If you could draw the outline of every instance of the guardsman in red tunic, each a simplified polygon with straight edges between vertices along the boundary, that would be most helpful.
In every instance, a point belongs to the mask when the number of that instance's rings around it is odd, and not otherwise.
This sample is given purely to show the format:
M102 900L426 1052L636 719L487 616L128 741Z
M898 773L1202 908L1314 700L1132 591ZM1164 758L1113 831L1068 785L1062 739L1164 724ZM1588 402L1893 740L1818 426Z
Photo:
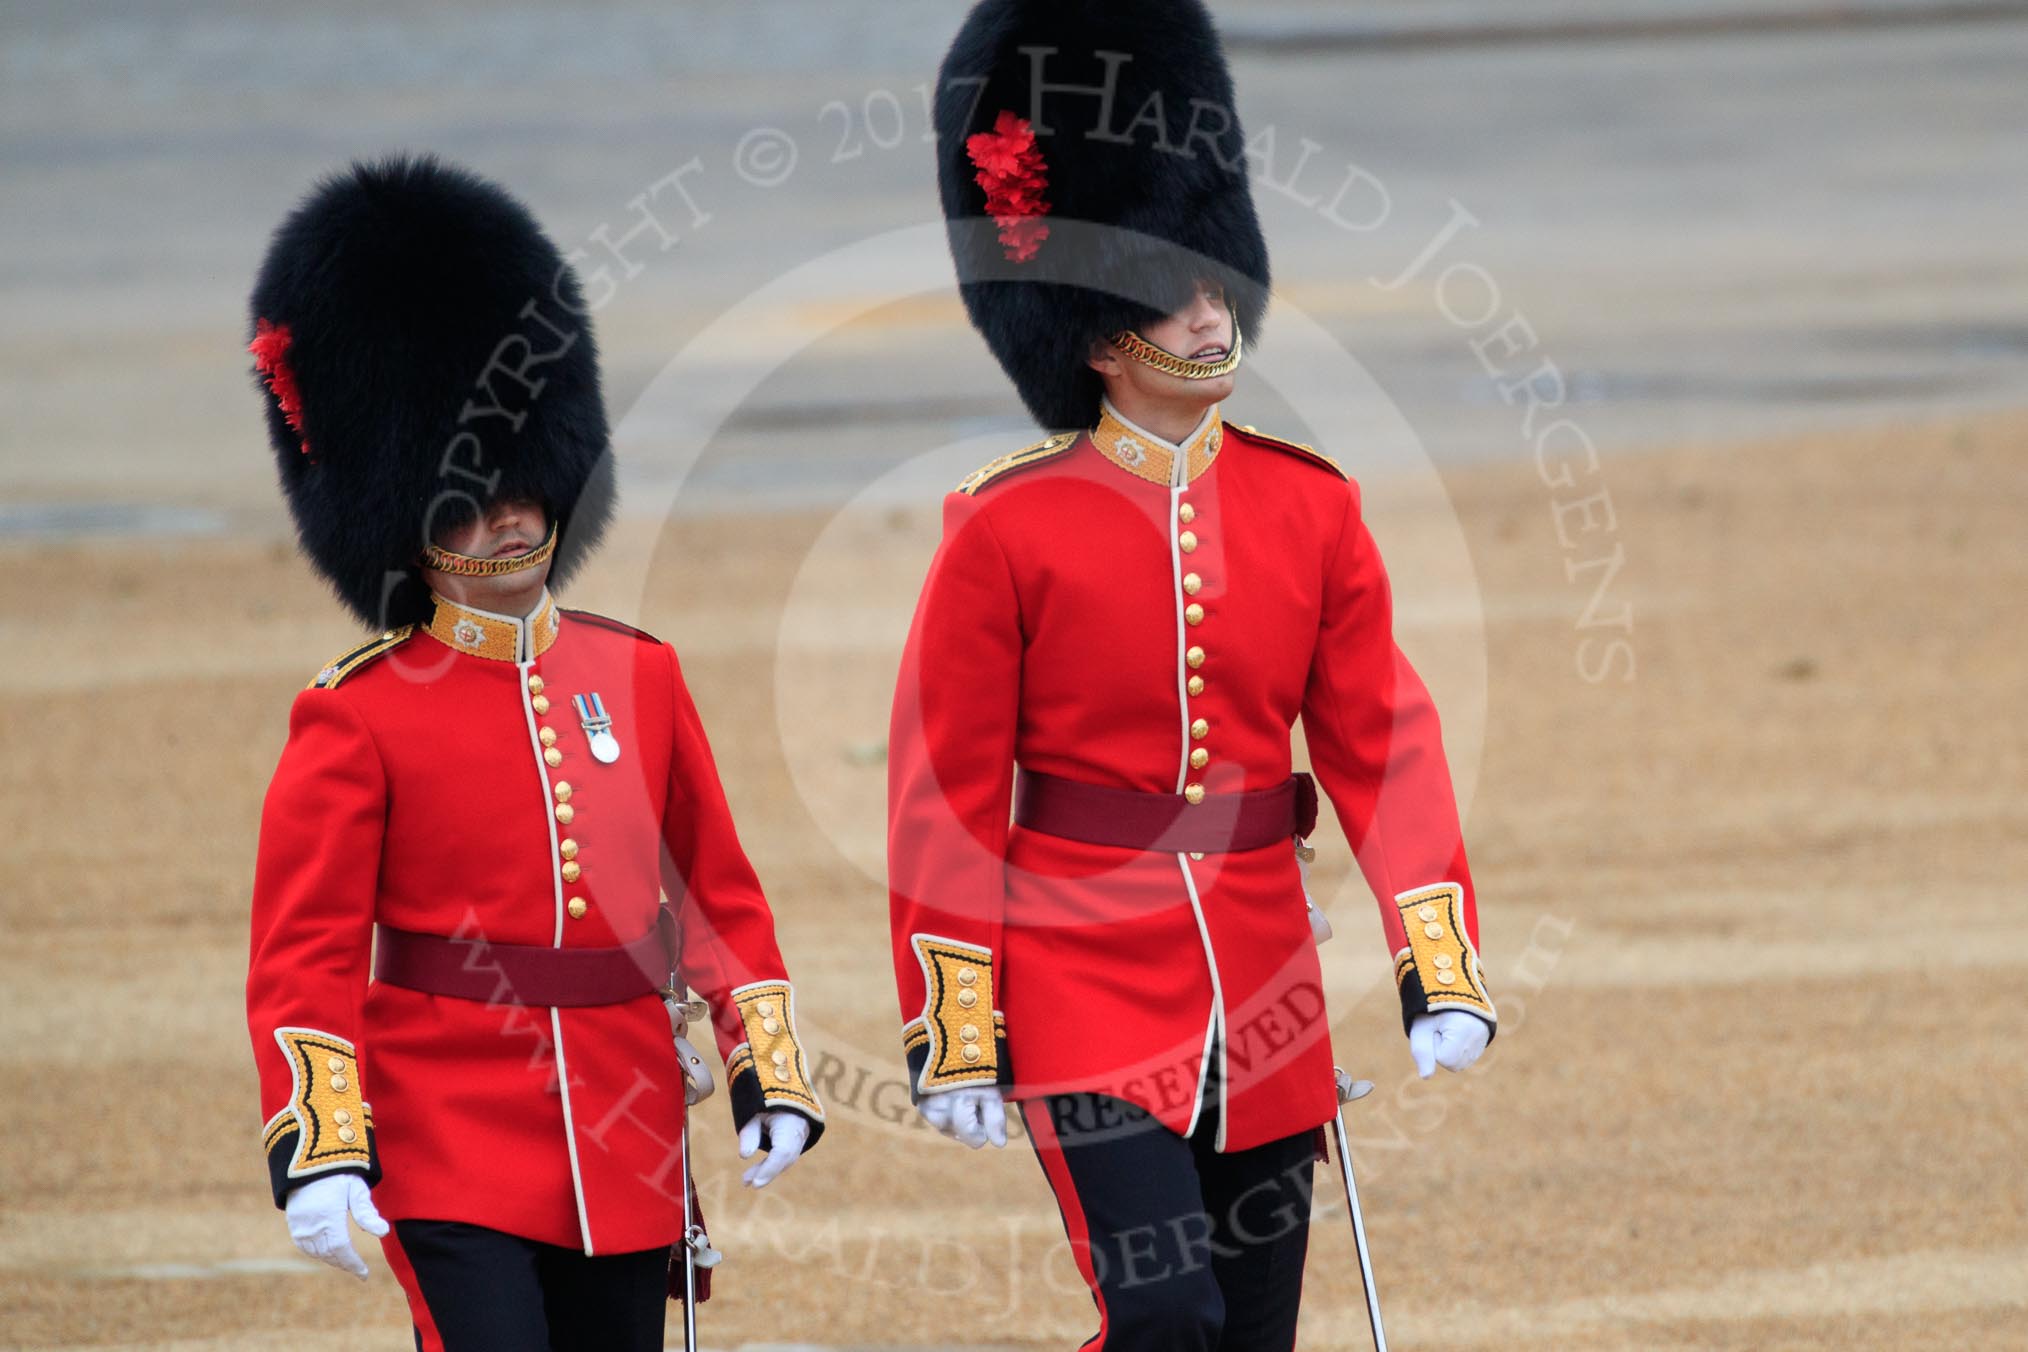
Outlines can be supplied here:
M1004 1098L1017 1101L1102 1319L1095 1349L1289 1349L1294 1343L1318 1131L1338 1107L1316 942L1327 930L1307 905L1300 866L1318 806L1310 776L1292 774L1291 729L1302 718L1312 765L1376 895L1417 1068L1464 1070L1487 1045L1496 1015L1478 965L1475 902L1435 709L1394 640L1388 579L1363 518L1359 488L1324 454L1224 421L1220 405L1264 311L1268 261L1248 190L1243 139L1217 35L1198 2L988 0L973 9L941 68L935 105L942 197L968 312L1050 438L989 463L953 491L902 663L891 732L889 860L894 951L911 1082L924 1117L970 1145L1005 1143Z
M764 896L738 837L675 650L626 624L557 606L546 588L590 552L610 512L611 460L588 313L574 276L522 206L493 185L428 158L354 166L322 184L278 229L252 295L255 355L281 478L307 553L351 610L381 635L334 659L295 700L286 745L265 802L254 888L247 1002L273 1194L303 1250L364 1278L346 1217L377 1236L408 1298L421 1350L661 1349L672 1246L686 1241L685 1096L710 1077L671 1027L691 986L710 1004L744 1155L768 1149L747 1180L764 1185L816 1140L824 1120L795 1031L795 1002Z

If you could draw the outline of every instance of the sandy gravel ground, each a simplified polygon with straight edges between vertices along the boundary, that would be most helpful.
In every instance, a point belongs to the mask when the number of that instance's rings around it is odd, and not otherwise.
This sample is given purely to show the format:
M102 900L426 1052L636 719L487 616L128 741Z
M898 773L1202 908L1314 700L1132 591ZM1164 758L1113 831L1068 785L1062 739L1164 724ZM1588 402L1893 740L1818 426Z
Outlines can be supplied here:
M1485 734L1469 825L1504 1032L1479 1071L1419 1089L1409 1076L1371 905L1348 883L1342 843L1326 843L1339 1056L1382 1083L1355 1119L1379 1273L1397 1348L1945 1348L2014 1346L2028 1314L2028 1017L2019 998L2028 957L2028 733L2022 721L2028 414L1613 460L1601 474L1555 489L1519 460L1449 476L1484 608ZM0 574L0 809L15 831L0 951L0 1340L13 1347L226 1349L406 1347L401 1298L383 1266L362 1287L297 1260L265 1196L239 988L256 813L293 693L352 633L283 540L235 539L7 546ZM720 1108L702 1133L706 1187L729 1263L706 1323L710 1345L962 1345L1074 1346L1092 1326L1034 1161L930 1141L894 1110L894 1018L877 862L885 688L935 523L927 509L841 520L778 515L627 531L573 601L616 609L677 641L718 747L733 801L777 906L814 1044L828 1054L836 1124L819 1150L766 1195L740 1193ZM1362 1347L1360 1293L1341 1207L1329 1206L1312 1242L1304 1347ZM1479 643L1469 594L1407 614L1403 638L1435 670ZM1420 508L1390 515L1385 481L1368 486L1404 579L1415 574ZM798 578L818 539L849 542L852 565ZM1631 605L1630 661L1595 625Z

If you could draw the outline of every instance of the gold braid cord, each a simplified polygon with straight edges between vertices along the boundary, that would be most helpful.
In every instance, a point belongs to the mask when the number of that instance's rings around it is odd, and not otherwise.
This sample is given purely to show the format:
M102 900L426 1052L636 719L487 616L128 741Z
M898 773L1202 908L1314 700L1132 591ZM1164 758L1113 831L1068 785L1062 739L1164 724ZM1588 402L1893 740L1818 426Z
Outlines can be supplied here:
M447 574L462 576L499 576L524 571L547 562L553 556L557 542L556 526L552 524L543 543L527 554L506 558L481 558L455 553L433 544L428 545L423 552L422 561L425 566Z
M1243 336L1235 322L1232 347L1226 356L1214 362L1198 361L1178 356L1150 343L1132 330L1123 330L1113 335L1110 341L1128 357L1168 374L1191 380L1202 380L1228 375L1240 366L1243 356Z

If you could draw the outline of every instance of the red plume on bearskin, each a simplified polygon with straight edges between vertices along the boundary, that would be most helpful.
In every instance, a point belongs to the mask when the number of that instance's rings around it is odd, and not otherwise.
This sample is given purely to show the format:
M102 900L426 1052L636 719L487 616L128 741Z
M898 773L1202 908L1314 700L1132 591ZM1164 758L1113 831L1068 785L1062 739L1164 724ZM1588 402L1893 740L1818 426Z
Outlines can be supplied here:
M304 436L300 391L287 355L292 336L287 325L275 325L264 319L257 319L255 336L247 348L254 358L256 370L264 377L280 411L288 425L300 438ZM311 453L306 439L299 448L306 455Z
M1030 123L1008 110L1001 110L992 131L975 134L966 139L967 154L977 169L975 180L986 194L985 209L1000 228L999 237L1009 261L1022 262L1035 256L1050 230L1039 219L1051 209L1042 195L1047 186L1046 167Z

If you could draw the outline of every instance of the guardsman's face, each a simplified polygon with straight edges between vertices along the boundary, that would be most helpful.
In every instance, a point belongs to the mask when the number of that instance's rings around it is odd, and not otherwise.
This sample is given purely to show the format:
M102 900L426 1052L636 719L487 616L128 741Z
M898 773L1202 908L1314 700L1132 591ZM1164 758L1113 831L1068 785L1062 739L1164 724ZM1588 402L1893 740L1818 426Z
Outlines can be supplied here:
M461 526L440 532L436 544L451 552L479 558L512 557L528 553L540 546L547 532L546 512L540 503L530 499L510 499L491 503L473 520Z
M496 501L487 505L473 521L438 532L435 544L448 551L476 558L508 558L526 554L540 547L548 532L547 512L539 502L523 498ZM454 601L506 613L522 613L514 608L531 595L538 599L550 566L548 561L523 571L490 577L453 576L424 567L425 579L432 589Z
M1233 317L1223 288L1210 281L1200 282L1193 298L1177 311L1139 329L1142 338L1173 355L1200 361L1220 361L1230 350L1233 339ZM1121 381L1142 398L1164 402L1193 402L1204 408L1229 396L1236 382L1236 373L1203 380L1190 380L1163 372L1127 357L1107 343L1101 347L1091 364L1104 376Z

